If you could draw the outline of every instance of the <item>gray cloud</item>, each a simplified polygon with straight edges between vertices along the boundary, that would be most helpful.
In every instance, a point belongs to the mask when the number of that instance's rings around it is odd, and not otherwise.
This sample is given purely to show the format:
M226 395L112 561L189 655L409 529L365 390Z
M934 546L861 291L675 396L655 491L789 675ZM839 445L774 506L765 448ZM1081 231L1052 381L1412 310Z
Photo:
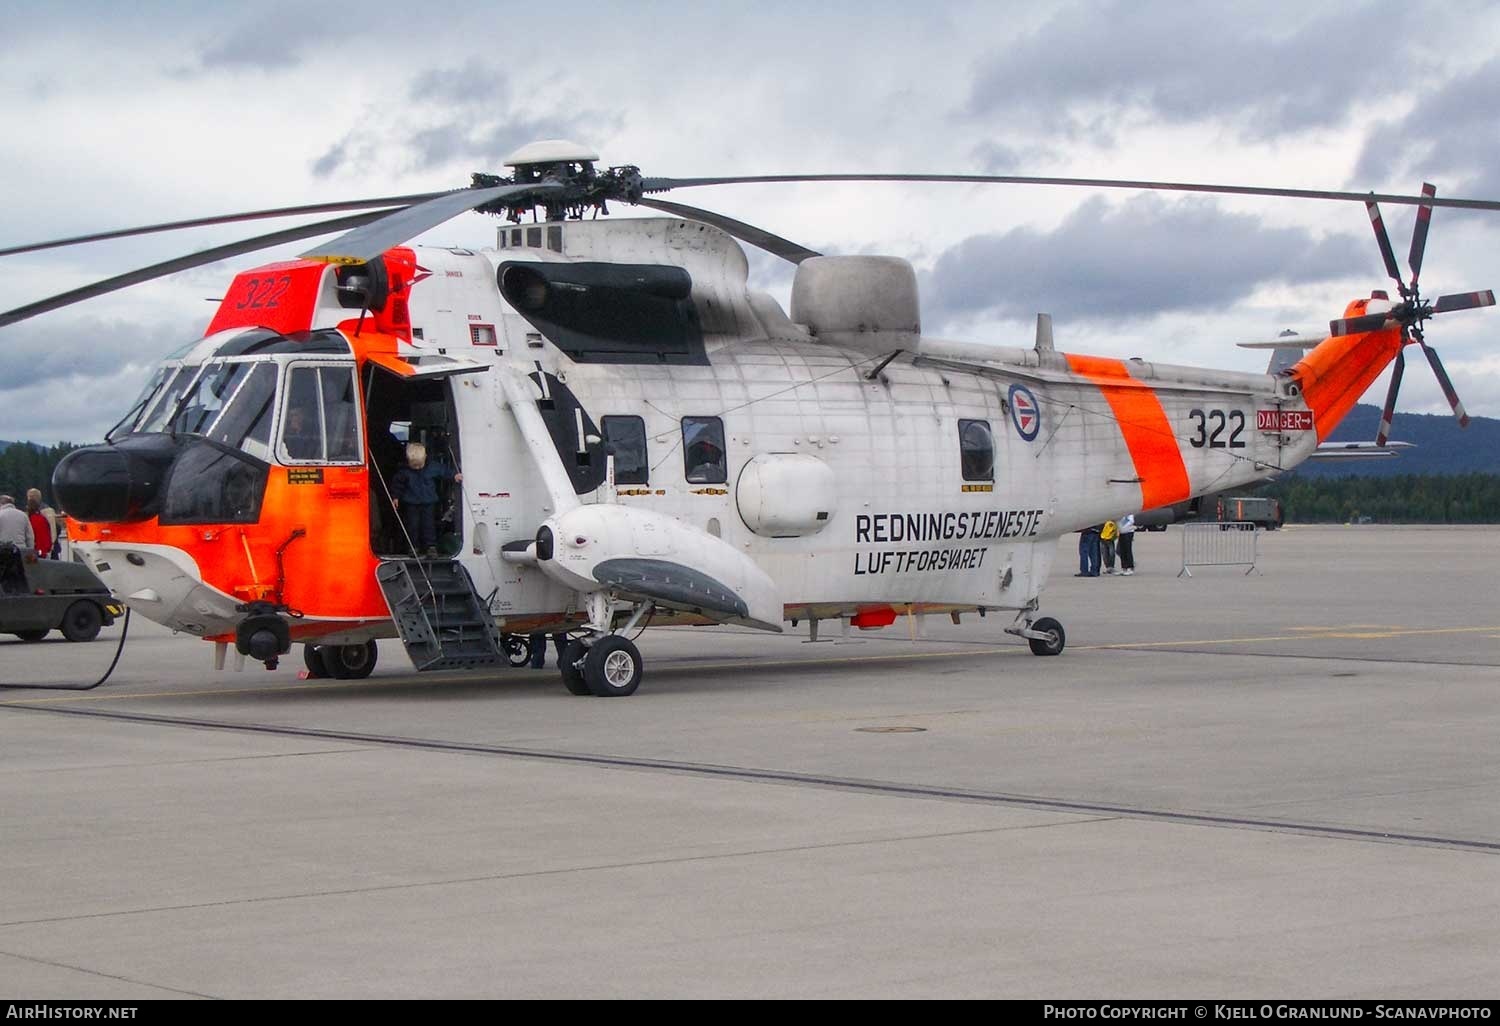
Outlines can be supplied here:
M544 138L595 137L615 131L624 119L618 112L579 110L567 114L538 112L534 96L511 102L512 89L505 75L475 57L458 69L429 69L416 74L407 89L408 106L396 117L362 118L359 126L313 161L311 169L318 177L328 177L345 171L399 173L460 168L500 172L503 158L526 143Z
M1245 138L1261 139L1342 122L1354 105L1394 93L1423 69L1422 50L1403 40L1421 38L1418 12L1398 0L1370 0L1357 8L1311 8L1328 12L1299 20L1295 9L1282 9L1271 18L1261 5L1220 5L1192 8L1171 0L1118 0L1103 4L1081 4L1060 9L1033 34L982 61L965 107L971 116L1074 137L1093 136L1107 140L1125 113L1163 124L1230 121ZM1360 25L1375 27L1368 35L1369 55L1349 35ZM1393 65L1403 66L1403 74L1392 74Z
M1371 187L1373 182L1395 184L1409 179L1414 185L1419 178L1439 184L1439 193L1477 198L1500 197L1500 115L1496 115L1495 102L1500 95L1500 58L1493 58L1467 75L1460 76L1422 97L1404 117L1377 127L1365 144L1355 170L1352 187ZM1458 212L1443 210L1441 217L1460 216ZM1492 214L1473 215L1493 220Z
M1319 238L1302 229L1265 227L1253 216L1223 212L1212 201L1193 199L1172 203L1147 195L1114 207L1097 198L1086 203L1049 234L1026 228L972 237L945 251L923 277L924 321L935 326L946 319L980 315L1026 319L1038 311L1066 312L1071 319L1082 320L1221 308L1244 299L1259 286L1274 282L1310 283L1344 277L1370 268L1372 246L1348 234Z

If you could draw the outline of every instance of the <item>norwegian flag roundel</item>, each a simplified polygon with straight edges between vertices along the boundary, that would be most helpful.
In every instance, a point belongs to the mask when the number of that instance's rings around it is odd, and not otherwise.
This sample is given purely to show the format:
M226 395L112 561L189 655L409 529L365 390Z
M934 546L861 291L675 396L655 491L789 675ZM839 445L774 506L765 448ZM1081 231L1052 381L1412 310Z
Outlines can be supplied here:
M1012 420L1022 438L1028 442L1034 440L1039 432L1041 421L1039 406L1035 397L1025 385L1015 384L1010 387L1008 398Z

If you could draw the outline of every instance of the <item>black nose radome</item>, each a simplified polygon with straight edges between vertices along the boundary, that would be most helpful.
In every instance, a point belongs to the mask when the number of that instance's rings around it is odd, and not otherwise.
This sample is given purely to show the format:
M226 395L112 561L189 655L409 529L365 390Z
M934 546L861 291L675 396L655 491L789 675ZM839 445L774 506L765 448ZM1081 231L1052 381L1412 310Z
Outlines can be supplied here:
M118 443L82 448L69 453L57 466L53 475L53 493L64 512L78 520L88 522L130 522L147 520L158 514L166 476L181 444L169 435L141 435L123 439Z

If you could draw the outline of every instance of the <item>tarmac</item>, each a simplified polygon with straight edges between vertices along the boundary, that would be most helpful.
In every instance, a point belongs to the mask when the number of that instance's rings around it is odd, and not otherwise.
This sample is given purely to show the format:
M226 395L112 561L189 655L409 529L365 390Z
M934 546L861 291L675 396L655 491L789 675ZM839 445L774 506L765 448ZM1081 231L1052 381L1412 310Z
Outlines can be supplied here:
M368 681L301 681L295 654L276 671L213 672L210 647L135 620L115 675L94 692L0 691L0 999L295 998L1500 998L1500 559L1493 528L1295 527L1259 536L1259 573L1214 566L1179 579L1181 530L1138 535L1136 576L1074 579L1075 539L1066 537L1041 611L1065 624L1067 651L1042 659L1004 630L1010 616L915 622L810 645L804 629L777 638L738 630L650 631L640 640L647 676L634 698L569 697L552 669L417 675L393 641ZM38 684L96 680L115 653L119 625L89 644L0 640L0 680Z

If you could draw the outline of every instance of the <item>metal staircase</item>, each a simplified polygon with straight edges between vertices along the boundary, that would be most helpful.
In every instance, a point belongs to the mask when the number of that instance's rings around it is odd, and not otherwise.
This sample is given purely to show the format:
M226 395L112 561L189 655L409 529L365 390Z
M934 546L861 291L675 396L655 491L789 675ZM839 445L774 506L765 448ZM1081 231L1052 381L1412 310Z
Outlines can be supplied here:
M418 671L473 668L507 664L499 630L463 566L457 560L384 558L376 572L377 580L389 606L394 622L413 663Z

